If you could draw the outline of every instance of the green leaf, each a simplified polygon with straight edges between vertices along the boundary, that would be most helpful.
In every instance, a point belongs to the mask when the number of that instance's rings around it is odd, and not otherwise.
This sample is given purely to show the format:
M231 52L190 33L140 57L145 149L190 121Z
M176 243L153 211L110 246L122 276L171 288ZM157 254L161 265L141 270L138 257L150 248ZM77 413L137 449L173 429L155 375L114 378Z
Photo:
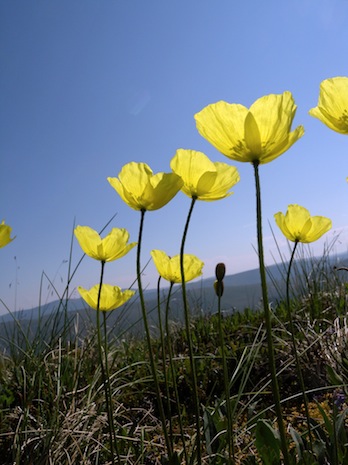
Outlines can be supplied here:
M331 384L336 385L344 384L341 376L339 376L337 372L329 365L326 366L328 377L329 379Z
M256 439L255 441L256 447L264 465L279 465L280 461L280 440L278 431L273 428L266 420L259 420L256 427Z
M296 449L299 459L301 459L304 448L304 444L301 435L292 427L290 427L290 434L295 444Z
M328 431L330 438L333 438L334 431L333 430L334 426L332 423L330 418L329 417L326 413L322 406L318 401L317 403L317 407L324 421L327 432Z

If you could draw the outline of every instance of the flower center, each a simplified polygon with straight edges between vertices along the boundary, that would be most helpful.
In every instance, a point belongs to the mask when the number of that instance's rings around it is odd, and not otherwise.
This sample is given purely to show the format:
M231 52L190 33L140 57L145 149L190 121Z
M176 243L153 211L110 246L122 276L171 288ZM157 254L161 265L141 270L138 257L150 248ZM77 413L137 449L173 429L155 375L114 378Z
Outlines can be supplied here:
M346 109L342 112L344 113L340 116L339 121L345 125L347 125L348 127L348 110Z

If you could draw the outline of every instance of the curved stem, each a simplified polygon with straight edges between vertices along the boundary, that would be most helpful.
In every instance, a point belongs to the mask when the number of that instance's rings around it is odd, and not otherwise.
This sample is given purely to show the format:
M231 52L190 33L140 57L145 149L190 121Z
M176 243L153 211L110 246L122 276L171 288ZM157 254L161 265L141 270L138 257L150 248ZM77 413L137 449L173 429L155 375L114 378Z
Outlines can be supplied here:
M192 197L191 203L184 230L180 251L180 265L182 281L182 290L184 309L185 325L187 336L189 352L190 364L192 373L193 389L195 413L197 440L196 442L197 446L197 459L198 465L201 465L202 461L201 456L201 429L199 399L197 389L197 378L196 371L193 348L190 325L189 311L187 302L186 287L184 269L184 249L189 225L193 209L196 201L196 197Z
M169 458L171 458L173 453L169 436L167 430L166 425L166 421L163 406L156 367L152 350L151 338L147 316L145 301L142 287L141 278L141 248L143 229L144 222L144 218L146 210L141 210L141 216L137 248L137 261L136 266L137 276L139 295L141 305L142 315L143 320L145 329L146 337L149 353L150 364L155 386L157 400L162 426L163 432L165 437L165 441Z
M171 282L168 294L166 306L165 321L166 332L167 338L167 343L169 359L169 363L171 371L173 385L174 389L176 404L178 412L178 417L180 432L181 439L183 447L185 462L187 465L189 462L186 447L184 433L181 411L180 402L176 379L177 374L176 374L174 365L173 356L169 324L169 306L171 294L174 283Z
M118 463L120 463L120 459L116 443L116 437L113 416L109 380L110 382L108 371L105 370L102 349L103 344L101 336L100 325L100 303L103 280L105 263L103 260L101 263L101 271L99 288L98 292L97 307L97 330L98 346L99 358L101 367L104 392L107 412L108 418L109 432L110 442L110 450L111 454L112 464L115 465L114 446L116 447L116 451L118 459ZM104 339L104 352L105 362L107 355L107 351L106 347L107 343Z
M276 368L274 351L272 333L271 313L268 300L268 294L264 258L263 246L262 227L261 194L259 172L259 161L257 160L253 162L255 180L256 194L257 233L258 251L263 303L266 328L266 333L268 350L269 366L272 384L272 388L279 431L284 462L285 465L290 465L290 461L285 431L282 414L278 382L276 372Z
M222 325L221 302L221 295L219 292L218 299L218 326L220 343L223 369L224 384L225 396L227 415L227 435L229 455L229 464L235 463L234 439L233 438L233 417L231 408L230 395L229 381L227 365L225 350L225 344Z
M296 341L295 334L295 330L292 315L290 301L290 274L298 242L296 241L293 248L290 260L287 274L286 285L286 303L289 322L290 328L292 345L293 353L296 365L297 374L299 379L305 408L305 411L308 429L310 448L311 452L313 452L313 447L311 429L309 412L308 403L302 371L298 354Z
M103 314L104 338L104 347L105 367L105 371L107 383L109 401L109 405L111 409L110 413L112 432L113 430L115 449L119 464L120 462L120 458L117 439L116 437L116 433L113 414L112 403L112 399L109 368L108 357L108 344L107 331L106 318L106 314L104 311Z

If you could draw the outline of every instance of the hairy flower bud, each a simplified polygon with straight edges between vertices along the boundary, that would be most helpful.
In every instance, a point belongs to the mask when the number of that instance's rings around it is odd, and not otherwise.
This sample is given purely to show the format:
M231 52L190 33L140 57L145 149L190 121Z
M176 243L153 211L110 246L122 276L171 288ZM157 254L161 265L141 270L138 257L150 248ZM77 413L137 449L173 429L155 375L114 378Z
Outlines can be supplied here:
M223 282L222 281L224 278L226 270L225 264L223 263L219 263L216 265L216 269L215 271L216 277L219 282Z
M214 288L215 292L218 297L222 297L224 290L224 285L222 281L218 281L218 280L214 282Z

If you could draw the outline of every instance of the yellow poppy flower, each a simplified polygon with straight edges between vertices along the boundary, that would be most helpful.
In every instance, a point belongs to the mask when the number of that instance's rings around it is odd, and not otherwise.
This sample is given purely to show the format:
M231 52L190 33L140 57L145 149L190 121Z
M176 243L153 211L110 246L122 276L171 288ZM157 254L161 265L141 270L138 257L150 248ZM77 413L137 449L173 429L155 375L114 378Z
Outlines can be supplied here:
M184 183L181 190L189 197L194 197L200 200L211 201L222 199L233 194L229 190L241 179L236 168L225 163L217 162L212 162L204 153L192 150L178 149L170 164L173 172L180 176Z
M129 300L135 293L135 291L129 290L122 291L118 286L114 286L107 284L102 284L100 300L99 310L104 311L110 311L117 308L121 306ZM90 307L97 310L98 306L98 295L100 286L98 283L89 290L84 289L80 286L78 287L78 291L81 296Z
M317 107L313 108L309 111L310 115L320 120L331 129L342 134L348 134L348 77L335 77L321 81L319 98Z
M154 174L148 165L144 163L131 162L123 166L118 178L107 177L107 178L112 187L116 190L125 203L132 208L136 210L156 210L167 204L177 193L181 189L183 182L180 177L173 173L160 173Z
M103 240L96 231L87 226L76 226L74 233L83 251L89 256L97 260L108 262L115 260L122 257L128 253L136 244L135 242L128 244L129 234L126 229L113 228L107 236Z
M163 251L159 250L152 250L151 255L154 261L157 270L160 276L172 283L182 283L182 278L180 266L180 255L177 255L171 258ZM185 282L188 282L202 275L202 269L205 264L194 255L184 254L184 268Z
M5 224L4 219L0 225L0 248L4 247L5 246L13 240L15 238L11 238L10 236L12 229L10 226Z
M271 94L260 98L253 103L249 109L239 104L232 104L222 101L209 105L195 115L196 125L199 133L224 155L234 160L244 162L253 162L257 161L261 164L270 162L288 150L304 133L303 127L299 126L291 133L291 127L297 108L290 92L286 91L282 94Z
M274 215L276 223L286 238L293 242L310 243L316 241L332 227L332 223L330 219L322 216L311 216L308 210L301 206L295 204L293 205L289 205L285 216L282 212L279 212Z

